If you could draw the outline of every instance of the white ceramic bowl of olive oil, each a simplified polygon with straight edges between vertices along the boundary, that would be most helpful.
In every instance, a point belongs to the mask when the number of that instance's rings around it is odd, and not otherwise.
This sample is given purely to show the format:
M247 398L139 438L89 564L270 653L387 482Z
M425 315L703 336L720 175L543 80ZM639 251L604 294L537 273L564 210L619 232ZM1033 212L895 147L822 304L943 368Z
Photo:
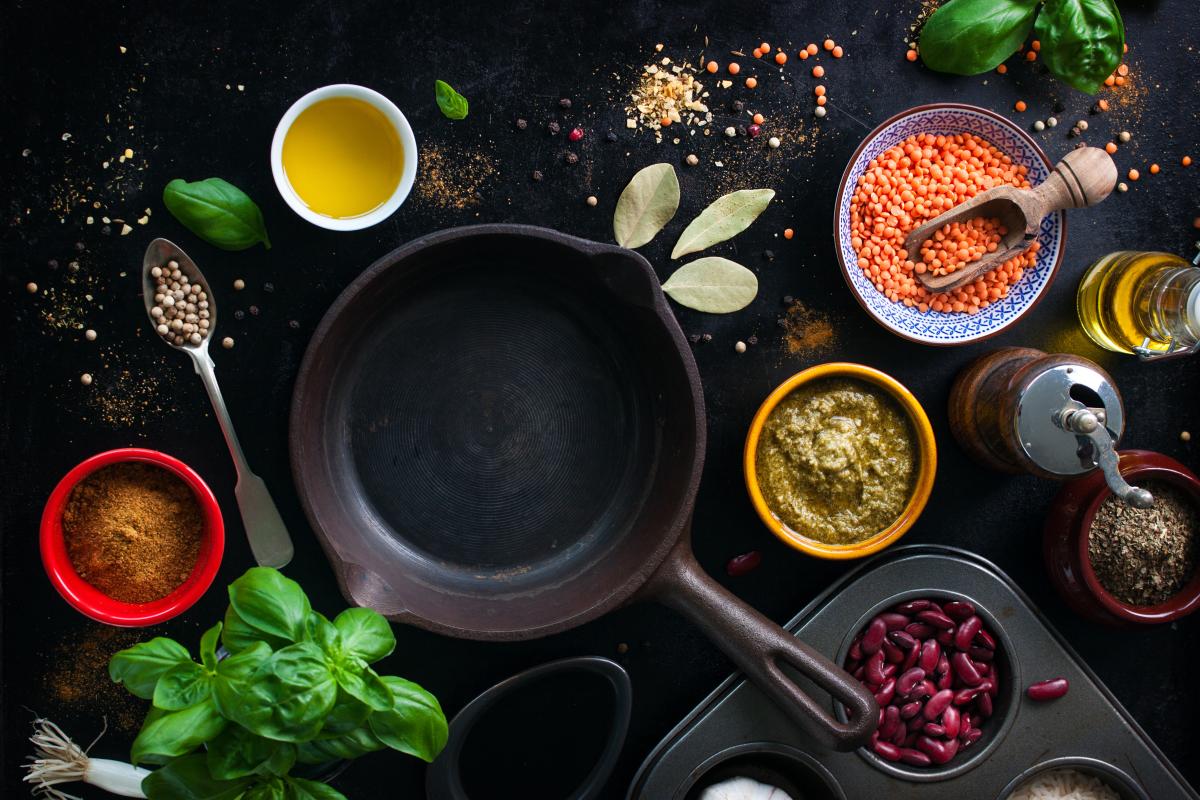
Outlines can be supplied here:
M389 218L405 200L415 181L417 165L417 145L409 123L397 107L383 95L371 89L353 84L335 84L316 89L297 100L285 113L276 128L271 147L271 165L276 186L288 205L301 217L315 225L332 230L346 231L367 228Z

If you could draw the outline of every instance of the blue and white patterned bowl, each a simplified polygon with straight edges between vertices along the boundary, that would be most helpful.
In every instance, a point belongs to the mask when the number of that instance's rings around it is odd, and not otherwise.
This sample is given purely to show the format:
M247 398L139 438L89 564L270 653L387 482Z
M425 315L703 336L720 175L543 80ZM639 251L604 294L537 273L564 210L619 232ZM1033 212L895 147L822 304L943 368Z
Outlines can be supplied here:
M851 244L850 207L853 192L870 161L911 135L929 133L940 135L971 133L989 141L1018 164L1027 166L1029 184L1036 186L1048 178L1053 166L1036 142L1008 120L988 110L968 105L948 103L920 106L892 117L869 134L853 155L840 183L834 222L840 264L845 279L861 305L876 321L901 337L924 344L950 346L992 337L1020 319L1037 303L1061 263L1066 229L1064 213L1059 211L1043 219L1038 239L1041 245L1035 267L1010 288L1009 295L973 315L925 312L885 298L857 266L857 256Z

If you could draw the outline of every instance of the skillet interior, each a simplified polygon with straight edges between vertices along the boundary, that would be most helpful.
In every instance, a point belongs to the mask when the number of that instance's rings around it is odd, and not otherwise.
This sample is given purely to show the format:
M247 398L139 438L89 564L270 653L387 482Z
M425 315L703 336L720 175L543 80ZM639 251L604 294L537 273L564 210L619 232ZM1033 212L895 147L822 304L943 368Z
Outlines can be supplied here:
M523 636L583 621L624 599L656 565L681 528L694 486L696 416L689 373L679 357L679 329L663 324L656 280L646 264L632 263L649 276L633 292L612 274L629 273L631 254L586 255L552 240L479 236L447 237L386 267L374 266L331 309L304 361L293 416L293 462L307 511L353 599L433 629L471 636Z

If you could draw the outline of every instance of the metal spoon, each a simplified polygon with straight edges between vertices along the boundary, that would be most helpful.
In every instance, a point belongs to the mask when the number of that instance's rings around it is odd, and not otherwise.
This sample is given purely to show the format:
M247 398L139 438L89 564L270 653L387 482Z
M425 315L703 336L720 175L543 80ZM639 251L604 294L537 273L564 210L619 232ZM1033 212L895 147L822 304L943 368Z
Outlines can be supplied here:
M235 464L237 475L235 494L253 555L258 565L281 568L291 561L294 551L290 536L264 481L250 469L238 440L216 380L214 364L208 352L209 342L214 337L217 317L215 299L211 287L190 257L177 246L166 239L158 238L150 243L144 257L142 277L145 307L156 337L175 349L184 351L192 358L195 369L206 389ZM208 334L198 346L187 343L179 345L167 341L156 331L157 323L150 311L155 305L156 284L150 270L156 266L163 267L174 259L191 282L200 284L207 295L210 312Z

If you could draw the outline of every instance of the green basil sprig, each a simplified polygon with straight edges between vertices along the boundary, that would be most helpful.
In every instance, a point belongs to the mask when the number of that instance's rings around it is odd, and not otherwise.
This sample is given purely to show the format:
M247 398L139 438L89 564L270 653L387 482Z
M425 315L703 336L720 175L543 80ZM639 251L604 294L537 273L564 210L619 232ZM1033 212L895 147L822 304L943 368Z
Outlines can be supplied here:
M922 28L918 50L923 62L933 70L972 76L993 69L1018 50L1032 31L1041 43L1040 57L1052 74L1082 91L1094 94L1121 61L1124 42L1123 22L1113 0L1021 0L950 0L937 9Z
M261 210L241 189L219 178L210 178L190 183L176 178L164 188L163 201L168 210L188 229L207 242L222 249L234 251L247 249L261 242L268 250L270 246Z
M392 653L397 643L387 621L371 609L347 609L331 621L313 609L300 586L271 568L253 567L229 587L230 605L223 620L203 633L197 663L180 643L160 637L116 653L109 663L110 677L153 704L132 747L133 762L162 765L143 781L142 789L150 800L264 800L346 800L336 789L289 775L295 763L318 764L390 748L431 762L445 745L449 726L435 697L416 684L394 676L380 676L370 665ZM218 660L217 641L221 640L229 654Z
M447 83L439 79L435 83L435 97L437 104L443 115L452 120L461 120L467 117L469 108L468 100L460 94Z

